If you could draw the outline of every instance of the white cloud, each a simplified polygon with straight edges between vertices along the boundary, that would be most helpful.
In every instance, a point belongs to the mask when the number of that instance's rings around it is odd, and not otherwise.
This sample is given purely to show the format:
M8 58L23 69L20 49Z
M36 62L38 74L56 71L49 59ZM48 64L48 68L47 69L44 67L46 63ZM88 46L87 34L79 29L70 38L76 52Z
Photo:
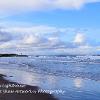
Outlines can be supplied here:
M58 54L77 54L75 53L82 54L90 54L97 51L99 52L100 51L100 47L97 45L95 46L91 44L91 41L90 43L88 38L87 40L87 37L85 33L76 33L76 29L74 33L75 34L70 33L73 31L71 27L70 29L72 30L69 30L69 28L61 28L46 26L34 26L32 27L15 27L1 28L0 35L0 51L4 51L3 50L8 52L8 51L12 52L11 51L12 48L13 52L23 52L32 53L33 51L37 54L47 54L51 52L51 53ZM71 35L67 34L68 30L71 32L69 32ZM69 39L69 41L65 41L64 39Z
M4 42L6 43L2 43L0 46L0 49L6 49L14 46L12 44L11 42Z
M56 45L60 43L60 40L57 36L57 34L58 34L62 33L59 31L63 29L62 28L60 29L55 28L57 27L43 26L35 26L31 27L13 27L9 28L11 27L5 28L1 28L1 30L3 34L2 38L5 43L2 44L1 48L9 48L7 47L11 48L12 41L11 43L12 40L14 45L15 44L16 47L21 47L19 48L34 46L32 47L36 47L40 48L38 47L45 48L50 48L50 46L52 46ZM4 40L4 38L8 37L7 38L9 37L9 41ZM56 33L56 36L53 35ZM60 33L57 33L58 31ZM9 33L10 35L7 34ZM12 46L13 48L13 45Z
M49 37L48 40L51 45L55 45L60 43L61 42L58 37Z
M99 2L100 2L100 0L19 0L21 1L15 0L0 0L0 13L9 12L14 12L12 13L21 12L32 11L41 10L45 10L50 9L48 10L52 9L50 10L55 9L78 9L88 3Z
M84 34L80 33L77 33L73 42L77 44L81 44L85 42L86 38Z
M2 28L1 31L4 32L15 33L19 34L17 33L33 33L34 35L34 33L38 35L39 34L40 35L49 33L49 34L63 30L63 28L59 29L59 30L55 27L46 26L42 25L38 26L26 27L12 27Z
M26 44L34 44L39 43L39 38L37 36L30 34L28 34L24 36L23 43Z

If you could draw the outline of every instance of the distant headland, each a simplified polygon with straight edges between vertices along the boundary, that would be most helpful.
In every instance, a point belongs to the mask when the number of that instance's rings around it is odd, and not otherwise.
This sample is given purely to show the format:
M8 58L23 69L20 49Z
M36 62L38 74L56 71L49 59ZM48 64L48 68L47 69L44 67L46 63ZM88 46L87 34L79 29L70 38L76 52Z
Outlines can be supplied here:
M0 57L28 57L28 55L24 55L14 54L0 54Z

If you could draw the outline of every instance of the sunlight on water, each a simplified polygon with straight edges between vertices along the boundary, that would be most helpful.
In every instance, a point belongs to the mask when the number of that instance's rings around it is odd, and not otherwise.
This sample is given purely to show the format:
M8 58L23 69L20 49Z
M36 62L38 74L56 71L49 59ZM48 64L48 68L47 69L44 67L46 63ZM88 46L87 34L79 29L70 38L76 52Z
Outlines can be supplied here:
M76 78L75 77L74 82L75 87L80 88L82 87L83 83L82 84L82 79L80 78Z

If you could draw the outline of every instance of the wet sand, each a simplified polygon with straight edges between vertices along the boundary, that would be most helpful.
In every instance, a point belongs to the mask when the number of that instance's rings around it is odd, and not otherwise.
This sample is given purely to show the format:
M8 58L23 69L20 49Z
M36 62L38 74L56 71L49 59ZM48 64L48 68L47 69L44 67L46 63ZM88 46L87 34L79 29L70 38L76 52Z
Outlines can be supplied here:
M6 76L1 74L0 75L0 100L57 100L57 99L53 97L53 95L45 93L40 93L38 92L39 88L40 87L27 85L21 84L19 84L15 82L10 82L10 81L5 79ZM26 92L31 90L32 92L33 93L28 92L30 93ZM34 90L34 94L33 92Z

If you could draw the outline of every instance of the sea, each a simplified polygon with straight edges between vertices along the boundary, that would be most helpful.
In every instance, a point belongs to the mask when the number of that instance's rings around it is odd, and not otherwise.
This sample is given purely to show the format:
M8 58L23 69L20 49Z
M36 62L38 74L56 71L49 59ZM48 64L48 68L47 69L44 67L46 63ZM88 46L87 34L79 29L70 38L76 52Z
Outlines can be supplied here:
M0 60L0 74L3 74L7 76L5 78L11 81L17 82L22 84L26 84L34 86L38 86L41 90L42 92L46 92L51 94L56 98L59 100L100 100L100 56L95 56L88 55L84 56L74 55L76 56L70 55L64 55L56 56L58 55L48 56L36 56L30 55L27 57L1 57Z

